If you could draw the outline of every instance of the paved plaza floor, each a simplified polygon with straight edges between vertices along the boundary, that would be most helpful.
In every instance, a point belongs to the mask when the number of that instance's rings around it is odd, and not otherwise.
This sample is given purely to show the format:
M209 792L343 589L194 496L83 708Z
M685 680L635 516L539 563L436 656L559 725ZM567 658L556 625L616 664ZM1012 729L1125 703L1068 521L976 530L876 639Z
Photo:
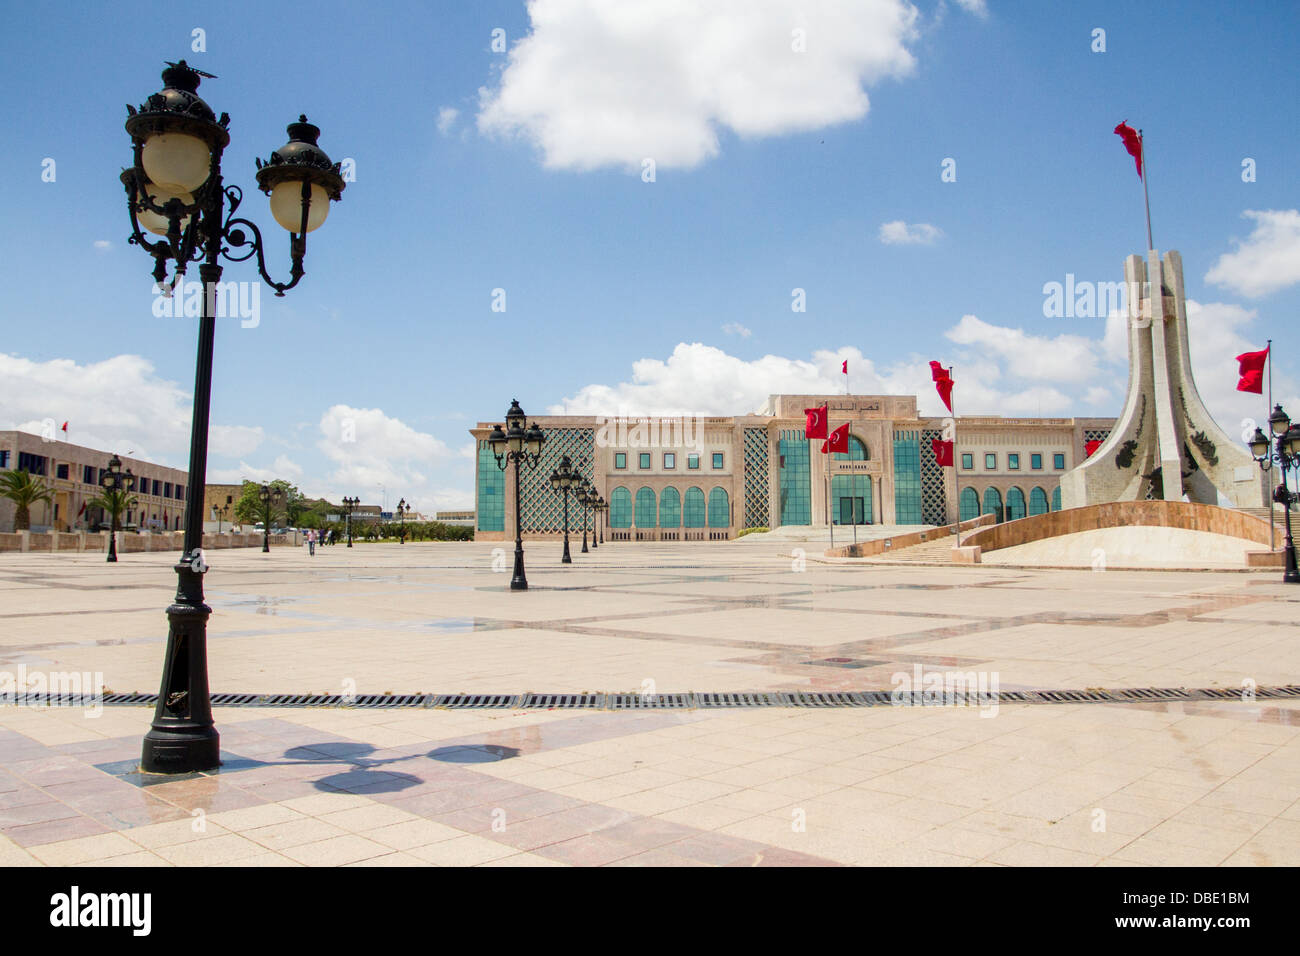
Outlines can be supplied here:
M625 710L215 707L225 763L219 772L179 778L143 776L136 767L153 708L108 706L94 710L0 705L0 864L243 865L1202 865L1300 865L1300 699L1249 697L1243 699L944 707L762 707ZM528 545L530 591L509 592L510 544L420 544L215 552L207 582L212 692L355 694L687 693L888 691L918 675L978 674L999 689L1264 688L1300 684L1300 589L1281 584L1279 572L1042 571L986 566L936 567L830 562L757 535L728 543L608 544L562 568L555 542ZM128 554L114 567L98 555L0 554L0 673L101 673L108 693L157 692L177 554Z

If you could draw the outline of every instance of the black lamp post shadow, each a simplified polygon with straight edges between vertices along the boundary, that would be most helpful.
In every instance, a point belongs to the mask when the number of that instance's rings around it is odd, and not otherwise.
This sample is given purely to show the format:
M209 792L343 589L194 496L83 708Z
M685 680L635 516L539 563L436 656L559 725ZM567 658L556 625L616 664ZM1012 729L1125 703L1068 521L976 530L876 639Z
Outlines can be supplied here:
M256 184L269 197L272 215L289 233L290 282L276 283L266 271L263 236L253 221L234 217L244 195L237 185L224 186L221 167L223 150L229 143L229 115L216 113L196 94L202 78L212 76L190 67L183 60L162 71L163 88L138 109L128 106L127 132L132 140L133 164L119 177L127 193L132 244L138 245L154 258L153 278L166 295L171 293L191 262L198 262L204 293L199 328L185 518L184 552L175 569L179 580L175 600L168 609L169 633L159 697L151 729L143 742L142 767L147 772L180 773L217 768L220 762L219 737L211 716L205 627L212 610L204 603L203 576L207 569L201 548L217 296L223 271L220 258L236 263L255 257L259 275L279 296L300 282L308 233L325 221L332 200L340 199L344 184L340 170L315 143L320 131L302 116L288 127L289 143L272 153L268 162L257 161ZM151 242L141 229L162 238Z
M570 551L569 532L569 512L568 505L570 491L577 486L580 476L573 468L569 456L564 454L558 467L552 474L549 479L552 489L561 493L563 497L563 526L564 542L561 563L566 564L572 563Z
M525 573L522 539L521 485L521 465L526 463L530 470L535 470L540 459L542 446L546 439L544 432L535 423L525 427L526 417L517 400L513 400L506 414L505 428L499 425L495 427L488 437L488 442L499 469L503 471L511 461L515 466L515 522L516 526L514 567L510 586L511 590L526 590L528 585Z
M129 468L123 473L120 459L115 453L110 460L106 471L100 481L102 487L109 493L128 493L134 488L135 478ZM116 549L116 534L118 530L118 511L111 511L109 548L106 562L115 564L118 560Z
M1293 424L1279 403L1269 418L1270 435L1265 435L1258 426L1249 444L1252 455L1265 473L1271 470L1275 462L1279 467L1282 481L1275 490L1272 501L1283 505L1285 526L1285 560L1284 583L1300 583L1300 574L1291 523L1291 508L1300 495L1290 490L1287 483L1287 470L1296 469L1300 479L1300 425ZM1270 507L1269 521L1274 520Z

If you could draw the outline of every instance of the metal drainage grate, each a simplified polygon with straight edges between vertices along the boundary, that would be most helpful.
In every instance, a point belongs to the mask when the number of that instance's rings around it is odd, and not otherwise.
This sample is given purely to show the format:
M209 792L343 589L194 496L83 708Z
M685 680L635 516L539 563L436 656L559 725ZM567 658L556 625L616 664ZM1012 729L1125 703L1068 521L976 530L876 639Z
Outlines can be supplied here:
M1271 688L1264 688L1256 691L1256 696L1298 698L1300 698L1300 685L1286 685L1286 686Z
M525 709L601 709L603 704L605 695L601 694L527 694L524 699L521 706Z
M1105 691L1089 690L1062 690L1054 691L1045 690L1032 692L1041 702L1054 703L1098 702L1115 701L1114 697Z
M104 697L103 703L107 705L132 705L157 704L158 695L154 693L136 693L125 694L109 694Z
M1155 701L1186 700L1191 699L1191 694L1188 690L1180 688L1131 688L1115 691L1113 699L1128 700L1146 700Z
M862 699L861 695L849 692L799 692L786 693L786 701L789 706L804 707L852 707L869 706L868 702Z
M765 693L761 692L739 693L726 692L722 693L702 693L696 695L699 708L725 708L748 707L780 706L785 704L784 695L779 693Z
M518 695L492 694L457 694L453 695L442 695L432 700L431 706L450 709L508 709L513 708L518 700Z
M682 693L649 695L636 693L612 693L606 695L606 707L613 710L660 709L691 709L695 707L694 694Z

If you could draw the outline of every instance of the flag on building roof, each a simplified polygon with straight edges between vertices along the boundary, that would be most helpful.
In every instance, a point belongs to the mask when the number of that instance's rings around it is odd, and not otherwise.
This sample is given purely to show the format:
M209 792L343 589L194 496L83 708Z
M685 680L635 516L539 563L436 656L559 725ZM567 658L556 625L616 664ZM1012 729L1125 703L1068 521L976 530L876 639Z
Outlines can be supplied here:
M931 360L930 364L933 380L940 397L950 412L952 411L951 400L952 389L954 384L948 369L944 368L940 362Z
M810 439L819 438L825 439L828 435L828 404L815 408L805 409L806 421L805 437Z

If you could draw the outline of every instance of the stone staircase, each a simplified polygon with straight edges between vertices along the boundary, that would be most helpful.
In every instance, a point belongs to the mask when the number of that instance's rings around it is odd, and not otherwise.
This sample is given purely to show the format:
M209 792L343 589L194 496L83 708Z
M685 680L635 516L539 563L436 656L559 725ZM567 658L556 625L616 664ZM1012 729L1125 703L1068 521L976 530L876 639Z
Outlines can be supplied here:
M1246 508L1240 510L1244 513L1252 515L1266 521L1269 519L1271 512L1275 528L1277 532L1278 547L1282 547L1282 541L1285 535L1285 518L1284 511L1280 508L1271 509L1267 508ZM1293 514L1293 531L1297 530L1296 526L1297 516Z
M881 563L920 563L953 564L951 553L956 539L949 535L883 553L863 560Z

